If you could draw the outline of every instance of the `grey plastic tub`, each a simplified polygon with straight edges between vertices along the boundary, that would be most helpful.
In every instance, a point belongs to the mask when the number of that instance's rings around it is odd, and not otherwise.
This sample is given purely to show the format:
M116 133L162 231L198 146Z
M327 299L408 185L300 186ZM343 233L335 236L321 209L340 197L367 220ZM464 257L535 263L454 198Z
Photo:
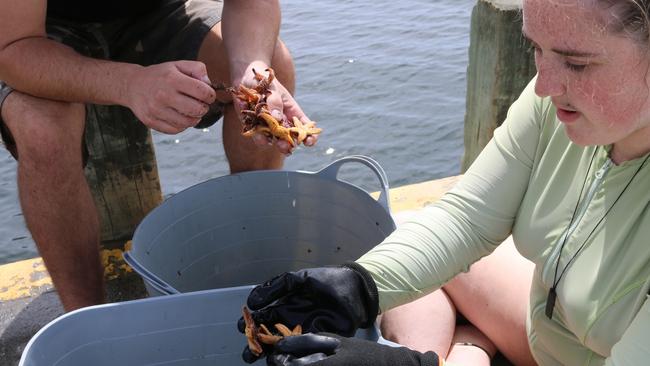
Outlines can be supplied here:
M125 253L125 260L144 280L150 295L164 295L212 289L258 284L279 273L307 267L336 264L356 259L381 241L396 228L390 213L387 178L381 166L369 157L356 155L340 159L317 172L287 171L255 171L215 178L191 187L172 196L146 216L135 231L131 250ZM372 170L380 181L380 194L377 200L361 188L338 179L340 168L347 164L360 164Z
M202 291L184 294L151 298L89 307L65 314L49 323L33 336L23 352L19 366L143 366L147 365L184 366L227 366L248 365L241 360L241 353L246 343L245 336L237 331L236 323L241 315L241 309L252 286ZM357 337L385 342L373 328L357 332ZM262 359L254 364L265 364Z

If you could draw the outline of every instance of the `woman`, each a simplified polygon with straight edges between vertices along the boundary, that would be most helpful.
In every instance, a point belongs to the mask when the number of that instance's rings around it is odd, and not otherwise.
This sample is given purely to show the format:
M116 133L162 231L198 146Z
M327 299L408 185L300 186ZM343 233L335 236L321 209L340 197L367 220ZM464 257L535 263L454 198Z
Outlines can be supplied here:
M467 365L488 364L495 347L517 364L564 365L640 365L650 361L650 301L646 300L650 281L650 161L650 47L647 0L523 0L523 31L534 47L538 74L511 108L505 122L457 186L437 203L400 227L382 243L354 263L336 268L315 268L284 274L254 289L248 300L257 321L300 323L310 331L326 330L350 336L357 327L371 325L378 313L415 300L425 304L405 316L387 312L383 329L398 338L425 337L410 323L394 328L394 319L417 319L419 327L429 329L429 352L425 353L330 335L291 336L278 344L266 361L274 365L432 365L472 359ZM431 297L424 297L494 250L511 234L517 250L535 266L518 263L516 272L507 266L493 269L493 263L507 263L512 251L505 247L479 263L478 273L461 275ZM454 332L453 308L457 308L470 324ZM448 316L433 316L430 304L447 304L434 310ZM426 352L426 344L417 347Z

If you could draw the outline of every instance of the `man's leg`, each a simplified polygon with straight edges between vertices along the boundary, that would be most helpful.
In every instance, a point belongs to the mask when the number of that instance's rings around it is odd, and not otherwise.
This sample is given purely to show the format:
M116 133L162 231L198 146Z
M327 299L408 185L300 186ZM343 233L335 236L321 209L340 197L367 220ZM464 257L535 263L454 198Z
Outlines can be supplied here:
M2 119L16 142L18 154L18 183L20 202L27 225L50 274L66 311L104 302L103 271L99 256L99 221L94 202L83 172L82 147L85 119L85 109L83 105L44 100L14 91L7 98L2 106Z
M282 167L285 156L273 146L259 146L254 144L251 138L241 136L242 125L231 103L231 96L227 93L218 93L218 100L227 104L224 111L223 138L224 149L229 162L232 173L244 171L264 169L278 169ZM217 23L205 38L200 49L198 59L206 64L210 78L213 83L224 83L229 86L230 79L228 72L228 63L221 35L221 23ZM295 74L293 62L290 53L283 43L278 40L271 66L274 70L279 81L293 94L295 90Z

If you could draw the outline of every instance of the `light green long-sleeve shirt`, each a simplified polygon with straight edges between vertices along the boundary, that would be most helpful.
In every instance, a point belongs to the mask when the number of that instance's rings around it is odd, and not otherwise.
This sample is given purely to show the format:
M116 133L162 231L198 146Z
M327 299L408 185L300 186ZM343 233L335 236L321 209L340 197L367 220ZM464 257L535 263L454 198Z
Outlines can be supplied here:
M482 257L488 255L511 234L519 252L535 264L528 314L528 339L533 354L539 365L650 365L650 302L647 295L650 284L650 159L642 168L622 196L590 236L593 229L647 157L643 157L615 165L608 159L609 146L581 147L571 142L556 117L556 111L549 98L540 98L534 95L534 79L510 109L503 125L495 130L494 137L455 187L438 202L403 224L382 243L357 261L373 274L379 290L380 308L385 310L410 301L433 291ZM557 258L560 253L560 273L583 243L584 247L570 264L557 288L557 300L552 319L545 315L545 303L553 280ZM561 237L566 233L572 216L576 222L563 250L559 253ZM583 185L582 199L575 216L574 212Z

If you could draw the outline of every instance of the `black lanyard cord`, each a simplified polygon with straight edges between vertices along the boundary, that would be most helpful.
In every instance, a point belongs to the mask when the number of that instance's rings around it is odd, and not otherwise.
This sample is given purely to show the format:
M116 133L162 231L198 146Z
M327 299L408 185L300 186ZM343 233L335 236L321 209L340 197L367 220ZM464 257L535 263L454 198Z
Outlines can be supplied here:
M596 230L608 214L619 200L650 157L650 155L646 156L646 157L635 172L609 208L592 229L586 238L561 271L558 277L558 273L561 256L564 247L568 240L569 235L568 231L572 224L584 189L595 154L595 151L587 171L587 175L583 184L575 210L569 224L566 235L562 242L556 263L553 284L549 292L547 299L545 312L548 318L552 318L554 308L557 296L556 290L557 286L570 265L585 246L591 236Z

